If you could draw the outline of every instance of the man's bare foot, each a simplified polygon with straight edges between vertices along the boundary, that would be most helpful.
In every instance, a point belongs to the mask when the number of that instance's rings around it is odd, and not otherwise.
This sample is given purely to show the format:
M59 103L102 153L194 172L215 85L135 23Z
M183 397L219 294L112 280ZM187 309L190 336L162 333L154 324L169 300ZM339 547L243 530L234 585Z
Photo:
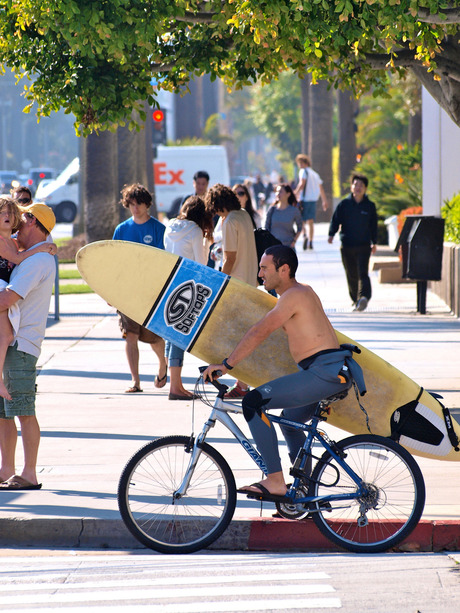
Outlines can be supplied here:
M273 495L282 496L286 495L287 487L282 476L281 479L278 477L273 477L270 475L265 479L264 479L259 482L263 487L267 489L269 493ZM245 486L238 491L246 491L261 494L259 493L263 493L261 489L256 484L252 484L254 485Z
M170 394L176 395L179 396L187 396L191 398L192 398L193 394L193 393L189 391L182 387L176 388L174 388L174 389L170 387Z
M7 389L3 381L0 381L0 397L2 397L8 400L12 400L12 398Z

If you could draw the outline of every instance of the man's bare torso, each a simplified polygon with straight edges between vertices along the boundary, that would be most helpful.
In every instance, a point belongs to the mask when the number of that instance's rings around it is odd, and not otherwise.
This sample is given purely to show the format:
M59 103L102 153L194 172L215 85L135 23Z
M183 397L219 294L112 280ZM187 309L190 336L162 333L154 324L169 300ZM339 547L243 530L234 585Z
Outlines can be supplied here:
M284 323L283 328L287 334L290 352L296 363L322 350L339 348L339 344L333 328L324 312L319 298L310 286L297 283L295 286L285 291L279 299L279 307L283 308L284 304L292 313L291 317Z

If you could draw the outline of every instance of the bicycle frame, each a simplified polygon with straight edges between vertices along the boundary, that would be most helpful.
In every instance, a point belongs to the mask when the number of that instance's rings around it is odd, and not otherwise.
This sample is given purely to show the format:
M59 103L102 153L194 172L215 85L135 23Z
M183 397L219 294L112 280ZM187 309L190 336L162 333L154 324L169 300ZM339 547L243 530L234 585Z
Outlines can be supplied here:
M209 431L219 422L227 428L255 463L266 475L267 469L262 457L228 413L243 414L242 406L226 402L217 395L211 412L200 433L194 441L190 461L181 484L174 494L174 498L178 499L185 495L196 464L201 453L200 445L204 442ZM297 489L301 481L299 477L294 477L294 480L287 493L287 497L292 498L292 502L296 504L303 504L307 503L341 501L359 498L366 493L366 489L363 485L361 479L334 450L333 448L317 429L320 419L316 416L312 418L311 423L305 424L274 415L268 414L270 420L275 423L292 427L306 431L307 437L304 446L305 453L310 453L314 439L318 441L321 445L337 462L357 485L357 491L349 494L338 494L327 496L313 496L297 497Z

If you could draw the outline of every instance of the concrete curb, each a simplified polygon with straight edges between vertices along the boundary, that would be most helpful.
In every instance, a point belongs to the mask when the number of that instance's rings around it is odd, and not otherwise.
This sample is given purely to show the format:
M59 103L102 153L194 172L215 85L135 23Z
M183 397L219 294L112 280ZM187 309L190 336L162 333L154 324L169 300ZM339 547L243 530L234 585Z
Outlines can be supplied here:
M92 549L138 549L143 547L128 531L122 520L104 520L84 518L63 519L59 518L33 519L23 520L18 518L0 520L0 547L58 547ZM210 548L214 550L251 551L344 552L341 548L328 541L319 531L313 521L296 521L281 519L258 519L237 519L232 522L225 532ZM427 552L456 551L460 550L460 521L452 520L422 520L409 537L393 550L401 552Z

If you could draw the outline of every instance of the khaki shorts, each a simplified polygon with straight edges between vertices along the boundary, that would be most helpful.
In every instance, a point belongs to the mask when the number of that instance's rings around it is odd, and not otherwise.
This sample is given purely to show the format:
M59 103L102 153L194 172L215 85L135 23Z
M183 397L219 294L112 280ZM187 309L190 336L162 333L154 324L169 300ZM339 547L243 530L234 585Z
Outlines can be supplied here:
M143 326L134 321L122 313L118 312L119 316L119 326L122 333L123 338L126 338L126 333L129 332L136 334L139 338L140 341L151 344L155 344L163 341L163 339Z
M27 353L17 350L17 343L13 346L8 347L5 361L4 372L4 381L7 388L12 397L12 401L0 398L0 418L12 419L17 416L35 416L35 387L37 371L36 368L37 358Z

